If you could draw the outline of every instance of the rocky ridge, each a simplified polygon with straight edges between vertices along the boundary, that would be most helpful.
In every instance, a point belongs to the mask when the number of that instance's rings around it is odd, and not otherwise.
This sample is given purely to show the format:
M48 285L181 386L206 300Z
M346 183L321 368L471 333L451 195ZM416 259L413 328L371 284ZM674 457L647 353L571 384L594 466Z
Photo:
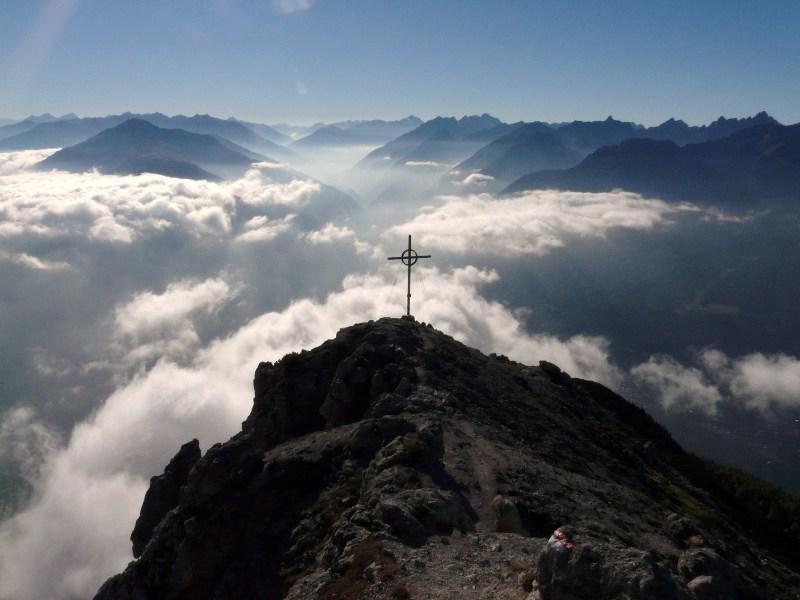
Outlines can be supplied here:
M254 379L255 403L239 434L201 455L196 441L184 445L162 475L153 478L132 537L136 560L102 586L96 599L171 598L485 598L559 600L590 598L668 599L800 598L800 580L791 551L792 532L772 531L748 518L748 508L718 486L702 461L686 453L643 411L597 383L572 378L550 363L529 367L500 356L486 356L425 325L406 319L383 319L346 328L318 348L259 365ZM570 551L546 540L559 526L575 545Z

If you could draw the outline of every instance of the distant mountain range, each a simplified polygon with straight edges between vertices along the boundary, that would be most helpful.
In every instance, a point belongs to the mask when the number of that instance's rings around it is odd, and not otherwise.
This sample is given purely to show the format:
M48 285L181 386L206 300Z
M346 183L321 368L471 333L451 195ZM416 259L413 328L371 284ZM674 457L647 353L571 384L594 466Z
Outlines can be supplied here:
M521 177L503 190L506 194L535 189L550 188L597 192L618 188L669 199L728 205L743 205L756 206L767 203L800 203L800 125L784 126L775 122L742 129L724 138L681 146L670 140L632 139L596 150L576 166L568 169L542 171ZM715 130L721 132L734 125L728 120ZM704 133L711 134L712 124Z
M294 142L292 146L297 148L310 149L329 147L357 145L377 145L384 144L418 127L423 122L413 115L397 121L374 120L362 121L345 121L322 126L314 129L310 134Z
M479 150L469 158L456 166L457 170L463 173L477 172L492 177L498 182L510 182L525 174L538 170L560 168L577 164L582 156L579 152L566 146L559 138L558 131L546 124L537 122L521 125L509 133L491 142Z
M527 174L546 169L565 169L576 165L589 154L602 147L621 143L626 140L644 138L673 141L680 146L690 142L698 143L727 137L736 132L759 125L773 125L779 123L763 112L752 117L741 119L726 119L722 117L707 126L689 126L684 122L671 119L655 127L648 128L629 122L618 121L610 117L603 121L587 122L578 121L560 125L554 125L540 122L528 123L497 139L457 166L458 170L464 172L478 172L495 178L495 185L502 187Z
M319 128L312 133L295 141L290 145L294 148L303 149L313 149L331 147L359 145L361 143L357 137L350 133L335 126L330 125Z
M60 148L72 145L85 140L104 129L77 119L46 122L37 124L5 139L0 140L0 151L15 151L31 149Z
M359 163L359 167L382 166L409 166L409 164L424 162L445 165L454 164L466 158L483 146L516 128L519 124L512 125L506 124L488 114L477 116L466 116L459 119L451 117L439 117L423 123L411 131L391 141L370 153Z
M280 145L287 145L293 141L291 137L268 125L252 122L239 120L234 118L230 118L227 120L237 122L247 127L263 138Z
M225 120L205 115L184 116L180 115L170 117L159 113L142 114L124 113L125 114L100 117L77 118L70 114L68 119L35 120L30 118L20 123L0 127L0 151L49 148L70 146L85 141L104 130L120 124L130 119L141 119L161 128L182 129L192 133L214 135L220 136L251 151L266 153L278 159L285 160L295 156L293 151L264 137L243 123L235 120ZM269 133L272 129L263 125L262 132ZM280 136L279 132L273 130L275 135Z
M81 170L97 168L105 172L154 172L173 176L207 178L238 176L252 161L265 160L288 162L299 157L294 153L382 143L359 162L356 171L372 188L367 193L377 199L386 197L390 203L409 194L419 198L430 192L440 193L453 184L452 173L463 179L472 172L488 176L480 181L486 190L505 193L547 187L593 191L621 188L667 198L725 204L796 200L799 167L796 126L784 127L764 111L748 118L720 118L708 125L692 126L672 118L652 128L610 118L600 121L505 123L488 114L461 117L439 117L423 122L413 115L397 121L371 120L316 124L304 129L312 132L287 146L291 134L268 125L202 115L169 117L160 113L81 118L72 115L38 115L0 127L0 151L63 147L42 166ZM416 169L413 186L407 176L409 169ZM377 171L384 175L376 182Z
M682 121L671 119L655 127L647 128L635 123L620 121L610 117L602 121L577 121L559 124L539 122L506 124L488 114L460 118L437 117L390 141L366 156L359 164L359 168L381 168L414 166L419 164L440 165L443 169L452 166L461 173L480 173L494 178L493 187L497 190L524 175L541 170L570 168L599 148L637 138L648 138L673 141L680 145L707 141L726 137L737 131L759 125L778 124L773 118L762 112L752 117L741 119L720 118L709 125L691 127ZM315 138L337 139L346 144L347 134L322 128L305 139L310 141Z
M234 120L225 120L205 115L195 115L191 117L180 115L169 117L159 113L136 116L159 127L166 128L179 128L193 133L217 135L255 152L266 153L275 158L283 159L295 156L291 150L260 135L244 124Z
M192 179L219 179L210 169L225 173L242 171L254 161L268 159L217 136L192 133L184 130L160 128L143 119L129 119L78 144L62 149L38 164L40 168L83 172L95 168L104 173L125 174L136 174L147 172Z
M38 164L37 168L41 170L57 169L75 172L83 172L93 169L109 174L132 174L151 173L180 178L214 180L239 176L256 161L276 162L271 158L255 153L220 136L194 133L179 129L160 128L142 119L129 119L118 125L105 130L83 142L60 150ZM320 183L320 189L299 212L298 222L313 229L334 218L353 213L359 207L353 198L333 187ZM270 169L270 181L284 183L297 179L312 179L306 175L289 168L278 167ZM243 218L249 215L247 207L242 207L238 215ZM282 207L283 214L287 213L291 207ZM262 213L254 212L251 216Z
M61 117L56 117L48 113L40 115L32 115L24 119L17 121L13 121L0 127L0 141L28 130L40 124L54 121L71 119L76 117L72 112Z
M727 137L741 130L760 125L771 125L780 124L772 117L763 111L751 117L741 119L720 117L709 125L695 126L690 126L681 120L670 119L655 127L646 129L646 137L657 140L670 140L680 145L691 143L699 143Z

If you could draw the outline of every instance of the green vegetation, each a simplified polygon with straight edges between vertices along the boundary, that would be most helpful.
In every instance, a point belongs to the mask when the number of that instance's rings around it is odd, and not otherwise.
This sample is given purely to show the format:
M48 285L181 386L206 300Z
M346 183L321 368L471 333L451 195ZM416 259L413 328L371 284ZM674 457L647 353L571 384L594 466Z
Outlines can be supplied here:
M800 563L800 496L786 492L745 472L702 459L681 449L664 428L659 425L642 409L626 401L600 384L576 379L580 387L589 392L596 401L613 412L622 423L645 435L656 444L661 455L667 456L696 487L706 490L727 505L731 514L759 544L773 552L791 568ZM709 525L722 525L717 515L700 506L697 500L676 486L670 486L674 497L683 504L688 514ZM628 447L625 430L602 432L598 440L618 449L620 460L625 460L624 449Z
M796 543L800 537L800 497L786 492L745 472L704 460L692 455L688 455L685 464L687 474L694 484L711 492L728 503L733 510L737 519L760 544L771 550L790 567L800 564L800 546Z

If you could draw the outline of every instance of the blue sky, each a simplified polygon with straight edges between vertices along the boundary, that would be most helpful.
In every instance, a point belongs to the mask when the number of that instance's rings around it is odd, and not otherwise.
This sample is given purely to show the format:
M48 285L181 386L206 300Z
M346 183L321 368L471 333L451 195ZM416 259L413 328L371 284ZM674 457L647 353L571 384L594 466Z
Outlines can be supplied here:
M653 125L673 115L694 123L709 122L720 115L741 116L766 110L784 122L800 122L800 2L676 1L464 1L279 0L3 0L0 28L0 117L44 112L98 115L126 111L229 115L268 122L307 122L353 118L397 118L413 113L423 118L489 112L505 120L564 120L615 117Z

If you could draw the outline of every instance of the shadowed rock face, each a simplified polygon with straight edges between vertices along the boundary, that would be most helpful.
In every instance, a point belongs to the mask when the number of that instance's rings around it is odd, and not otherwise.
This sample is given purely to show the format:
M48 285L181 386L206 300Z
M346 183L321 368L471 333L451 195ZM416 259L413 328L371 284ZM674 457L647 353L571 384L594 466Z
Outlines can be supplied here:
M201 456L198 439L185 443L176 455L170 462L162 475L151 477L150 486L145 496L140 515L136 522L131 538L133 545L133 555L137 558L141 555L152 535L153 531L169 511L178 505L180 488L187 480L191 469Z
M486 356L425 325L402 319L386 319L345 328L319 348L260 365L256 372L254 406L240 433L196 460L196 445L185 445L162 476L153 479L133 536L138 559L101 587L97 599L170 598L535 598L561 600L588 598L797 598L800 581L784 543L787 532L767 531L756 541L746 510L714 480L706 464L686 453L642 411L598 384L571 378L550 363L531 368L498 356ZM568 531L575 548L558 553L546 541L558 525ZM177 501L159 489L179 486Z

